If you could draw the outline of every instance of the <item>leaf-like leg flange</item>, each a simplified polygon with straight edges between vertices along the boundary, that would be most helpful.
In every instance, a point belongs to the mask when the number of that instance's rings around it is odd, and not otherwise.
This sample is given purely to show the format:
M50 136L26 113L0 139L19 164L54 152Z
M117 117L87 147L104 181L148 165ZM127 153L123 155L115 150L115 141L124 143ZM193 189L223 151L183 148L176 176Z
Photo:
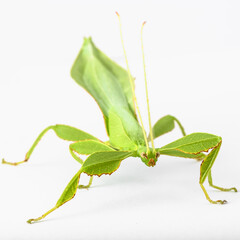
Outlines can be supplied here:
M86 189L90 188L91 184L92 186L93 176L90 176L89 183L86 185L80 185L79 184L78 189Z
M37 218L33 219L30 219L26 222L31 223L41 220L47 216L49 214L70 200L75 196L79 183L79 181L81 173L85 173L91 176L96 175L100 176L103 174L111 174L115 171L117 170L120 165L121 161L128 157L133 156L134 152L118 151L110 151L106 152L96 152L89 156L83 164L81 168L75 175L71 180L63 192L61 196L54 207L41 216Z
M220 149L222 141L221 138L220 138L218 143L214 146L212 150L206 157L203 161L200 168L200 178L199 182L202 189L208 201L213 204L225 204L228 202L225 200L219 200L213 201L209 196L206 190L203 185L204 182L207 176L209 176L209 172L211 178L211 169L216 158Z
M69 148L70 152L74 159L78 161L81 164L83 164L83 160L78 156L74 153L76 153L84 155L90 155L97 152L100 152L105 151L103 152L117 151L109 145L100 141L93 140L89 139L91 140L86 140L78 141L71 144L70 144ZM79 185L78 188L81 189L87 189L91 186L93 178L91 175L88 185Z
M82 165L83 163L83 161L79 156L78 157L72 149L70 144L69 149L70 153L73 158Z
M214 135L206 133L193 133L188 135L169 144L164 146L161 149L155 149L161 153L159 154L168 155L181 157L194 158L198 158L203 159L201 164L200 171L200 178L199 182L202 189L208 201L215 204L218 203L223 204L227 202L225 200L221 200L215 201L211 200L204 187L203 184L211 169L217 156L221 146L222 141L221 137ZM209 149L212 151L208 154ZM206 155L203 153L208 153Z
M45 213L41 216L37 218L33 218L28 220L27 223L31 223L30 224L41 220L51 213L52 212L61 206L65 203L72 199L75 195L77 190L78 185L81 173L83 173L82 172L81 168L74 176L68 184L64 191L63 192L61 196L54 207Z
M217 189L221 191L227 191L225 192L232 191L237 192L237 189L234 187L229 188L225 188L219 187L213 184L212 180L211 169L208 174L208 182L210 186Z
M158 120L154 125L152 130L153 132L153 137L154 139L173 130L175 127L175 123L177 123L181 131L183 136L187 136L186 135L185 131L182 125L179 120L175 117L170 115L166 115ZM150 141L150 136L148 136L148 140Z

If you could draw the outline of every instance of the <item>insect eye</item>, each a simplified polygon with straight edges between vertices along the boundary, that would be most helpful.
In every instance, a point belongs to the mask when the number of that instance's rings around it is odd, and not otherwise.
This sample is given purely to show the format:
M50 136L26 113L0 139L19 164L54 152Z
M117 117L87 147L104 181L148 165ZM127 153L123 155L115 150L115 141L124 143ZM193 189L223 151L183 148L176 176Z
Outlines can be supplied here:
M141 157L142 157L146 159L147 159L147 154L145 153L141 153Z
M158 151L156 154L156 159L159 158L160 154Z

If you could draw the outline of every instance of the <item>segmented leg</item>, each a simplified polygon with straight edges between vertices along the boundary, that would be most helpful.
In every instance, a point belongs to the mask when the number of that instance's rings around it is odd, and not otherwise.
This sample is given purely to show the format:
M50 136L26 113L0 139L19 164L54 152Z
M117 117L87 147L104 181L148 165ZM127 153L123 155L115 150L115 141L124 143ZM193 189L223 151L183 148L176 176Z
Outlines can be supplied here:
M28 161L32 153L36 146L44 135L45 135L45 133L51 129L52 129L52 126L50 126L48 127L42 131L34 142L33 144L27 153L24 160L23 161L15 162L12 163L12 162L5 161L5 159L2 159L2 163L4 164L8 164L11 165L16 166L23 163Z
M106 151L102 152L96 152L89 156L83 164L81 168L75 175L71 180L65 189L54 207L45 213L41 216L37 218L30 219L26 222L31 223L41 220L47 216L49 214L70 200L75 196L78 186L81 173L85 173L92 176L92 175L96 175L100 176L103 174L111 174L118 169L122 160L126 159L126 158L134 155L134 152L118 151L113 151L109 152Z
M78 161L81 164L83 164L83 160L75 153L86 155L89 155L99 151L107 151L105 152L111 151L115 151L115 149L114 149L105 143L99 141L93 140L85 140L76 142L70 144L69 148L70 152L74 159ZM78 188L81 189L87 189L91 186L93 179L93 177L91 176L88 184L86 185L79 185Z
M237 192L237 189L235 187L229 188L225 188L219 187L213 184L212 182L211 169L208 174L208 182L210 186L217 189L221 191L232 191Z
M80 185L79 184L78 189L86 189L90 188L91 184L92 186L93 176L90 176L89 182L88 185Z
M185 132L184 128L180 122L176 117L172 116L174 120L175 120L179 127L181 131L183 136L186 136L186 132Z
M73 144L72 143L69 147L69 150L73 158L77 161L82 165L84 161L78 156L77 156L72 148ZM89 183L86 185L80 185L79 184L78 189L86 189L90 188L91 185L93 180L93 176L91 176L89 180ZM76 144L75 142L74 144Z
M69 149L70 153L74 159L82 165L83 163L83 161L79 156L78 157L72 149L70 144Z
M221 146L222 138L218 136L212 134L204 133L193 133L186 136L164 146L160 148L156 149L162 155L167 155L180 157L191 158L198 158L202 161L200 169L200 176L199 183L207 199L210 203L217 204L223 204L227 202L225 200L221 200L213 201L209 196L206 190L203 185L207 177L208 177L210 185L219 189L222 190L224 189L217 187L212 184L211 173L211 169L217 156ZM231 190L236 191L236 188L230 188L223 191L229 191Z
M225 200L219 200L213 201L209 196L206 190L203 185L203 184L200 183L200 185L206 197L206 198L210 203L215 204L225 204L228 202Z
M204 182L207 176L209 176L209 172L211 171L211 168L217 156L221 146L222 140L221 140L215 145L212 150L206 157L203 161L200 168L200 182L199 182L202 189L206 197L206 198L210 203L215 204L225 204L228 202L225 200L217 200L215 201L210 198L206 190L203 185ZM210 176L211 178L211 174L210 172Z
M166 115L158 120L154 125L152 129L153 133L153 138L155 139L162 135L167 133L171 131L175 128L175 123L177 123L181 131L183 136L186 136L186 133L182 125L179 120L175 117L170 115ZM150 141L150 134L148 137L148 141Z
M72 142L88 139L99 141L98 139L91 135L85 132L70 126L64 125L53 125L55 126L50 126L44 129L39 135L27 153L24 160L23 161L15 162L8 162L3 159L2 158L2 163L16 166L23 163L28 161L32 153L39 142L44 135L51 129L55 131L56 135L60 138L64 140L70 141L74 141ZM76 159L75 156L72 155L74 158L75 159L82 164L82 160Z
M81 173L82 173L81 168L74 176L69 183L63 192L61 196L54 207L45 213L41 216L37 218L30 219L26 222L31 224L31 223L42 220L44 218L49 214L61 206L65 203L72 199L75 195L77 190L78 185Z

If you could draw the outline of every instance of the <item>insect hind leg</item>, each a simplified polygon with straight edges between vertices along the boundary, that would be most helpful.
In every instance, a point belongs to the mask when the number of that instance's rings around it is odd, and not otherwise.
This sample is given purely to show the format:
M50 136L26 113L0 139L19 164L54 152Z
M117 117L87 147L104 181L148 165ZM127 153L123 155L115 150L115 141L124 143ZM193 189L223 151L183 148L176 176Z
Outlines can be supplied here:
M217 200L215 201L210 198L204 186L202 186L204 185L200 183L200 185L206 197L206 198L210 203L215 204L225 204L228 202L225 200Z
M74 159L82 165L83 164L83 160L78 156L77 156L75 152L71 147L71 146L70 144L69 149L70 153ZM90 176L89 183L86 185L80 185L79 184L78 189L86 189L90 188L91 185L93 180L93 176Z
M86 189L90 188L91 184L92 186L93 176L90 176L89 183L86 185L80 185L79 184L78 189Z
M203 184L207 176L209 176L209 174L211 174L211 168L217 156L221 146L222 141L221 138L220 138L213 149L212 150L206 157L202 162L200 169L200 178L199 182L202 189L204 193L206 198L210 203L215 204L225 204L228 202L225 200L217 200L215 201L210 198ZM211 175L210 176L211 179Z

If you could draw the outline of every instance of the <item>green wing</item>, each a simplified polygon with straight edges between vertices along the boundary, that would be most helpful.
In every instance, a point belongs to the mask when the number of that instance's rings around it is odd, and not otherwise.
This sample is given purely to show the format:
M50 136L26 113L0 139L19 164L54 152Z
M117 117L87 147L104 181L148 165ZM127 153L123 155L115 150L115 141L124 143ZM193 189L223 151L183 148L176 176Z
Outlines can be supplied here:
M109 114L110 110L115 112L121 120L126 132L131 139L139 144L139 139L143 139L143 136L141 128L137 120L133 99L133 95L130 82L127 71L114 62L98 49L94 44L90 38L85 38L83 45L75 61L71 70L71 75L73 79L89 93L91 94L98 104L103 113L107 131L109 135Z

